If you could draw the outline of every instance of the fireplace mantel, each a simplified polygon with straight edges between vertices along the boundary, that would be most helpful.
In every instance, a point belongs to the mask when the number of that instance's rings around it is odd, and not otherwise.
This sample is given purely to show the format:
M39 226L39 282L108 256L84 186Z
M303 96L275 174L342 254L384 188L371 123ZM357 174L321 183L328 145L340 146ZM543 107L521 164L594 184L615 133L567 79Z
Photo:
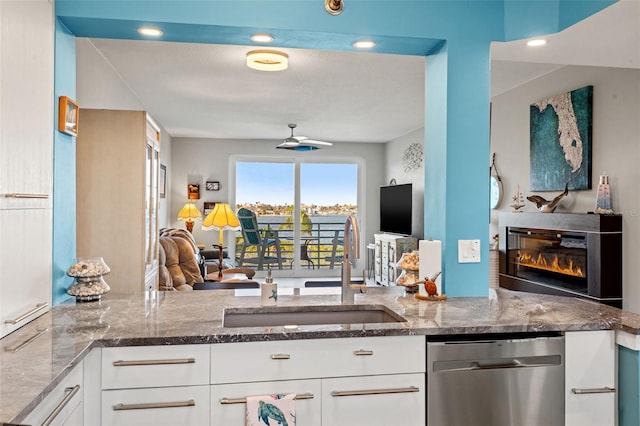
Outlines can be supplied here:
M622 215L575 214L563 213L502 213L499 219L499 286L513 290L587 298L591 300L619 307L622 305Z

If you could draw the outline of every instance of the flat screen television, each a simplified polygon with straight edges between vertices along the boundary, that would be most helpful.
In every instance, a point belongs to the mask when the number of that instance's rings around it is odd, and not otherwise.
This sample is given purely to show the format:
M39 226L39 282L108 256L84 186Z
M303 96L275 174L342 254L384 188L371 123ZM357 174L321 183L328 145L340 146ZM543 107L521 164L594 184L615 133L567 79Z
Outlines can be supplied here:
M412 235L412 184L402 184L400 185L380 186L380 231L404 235Z

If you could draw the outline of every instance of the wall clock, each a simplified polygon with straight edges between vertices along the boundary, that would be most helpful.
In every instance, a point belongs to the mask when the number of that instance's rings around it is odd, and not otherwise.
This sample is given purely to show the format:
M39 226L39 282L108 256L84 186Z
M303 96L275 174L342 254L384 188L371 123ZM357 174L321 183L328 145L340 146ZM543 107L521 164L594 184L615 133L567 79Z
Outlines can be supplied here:
M490 208L495 209L499 206L502 200L503 194L503 186L501 178L499 175L495 161L495 152L492 159L492 163L490 167Z

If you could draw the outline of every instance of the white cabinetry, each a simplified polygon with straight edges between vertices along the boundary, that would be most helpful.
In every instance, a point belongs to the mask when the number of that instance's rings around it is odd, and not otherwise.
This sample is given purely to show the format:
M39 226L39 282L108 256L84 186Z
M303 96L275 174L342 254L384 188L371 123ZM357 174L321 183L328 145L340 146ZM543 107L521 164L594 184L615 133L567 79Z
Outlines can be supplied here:
M104 110L83 109L81 129L77 141L77 256L102 256L112 271L106 278L113 292L122 293L138 292L144 289L156 288L158 264L158 188L160 132L144 111Z
M598 331L567 332L565 336L565 370L565 426L616 425L616 370L617 348L615 342L615 332L610 330Z
M53 135L53 79L54 35L52 3L46 0L28 1L0 1L0 236L0 338L47 311L51 298L52 220L51 207Z
M416 238L390 234L374 234L375 243L374 256L374 271L376 283L386 286L394 285L398 274L395 266L403 253L412 251L417 249L417 240Z
M204 425L209 423L209 369L210 361L209 357L210 345L159 346L102 348L102 366L101 425Z
M48 424L53 425L76 426L84 425L83 414L83 366L81 362L75 367L33 411L21 423L33 425Z
M395 336L358 338L259 342L212 345L211 381L214 385L212 389L212 424L243 425L245 408L242 402L247 396L276 393L297 393L296 412L301 409L298 425L388 425L392 424L425 425L425 391L426 345L424 336ZM228 403L229 398L235 400L233 405Z

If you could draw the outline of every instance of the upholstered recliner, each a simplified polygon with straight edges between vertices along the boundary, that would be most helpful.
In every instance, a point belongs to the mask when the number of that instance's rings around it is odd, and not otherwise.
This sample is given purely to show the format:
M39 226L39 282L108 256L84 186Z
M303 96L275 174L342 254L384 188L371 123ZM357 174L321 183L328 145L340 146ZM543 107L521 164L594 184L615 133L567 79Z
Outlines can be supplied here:
M160 252L159 261L160 265L159 278L159 290L192 290L194 283L204 281L200 272L199 261L199 251L191 233L183 229L165 228L160 231Z

